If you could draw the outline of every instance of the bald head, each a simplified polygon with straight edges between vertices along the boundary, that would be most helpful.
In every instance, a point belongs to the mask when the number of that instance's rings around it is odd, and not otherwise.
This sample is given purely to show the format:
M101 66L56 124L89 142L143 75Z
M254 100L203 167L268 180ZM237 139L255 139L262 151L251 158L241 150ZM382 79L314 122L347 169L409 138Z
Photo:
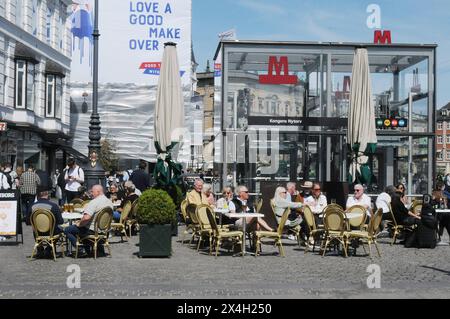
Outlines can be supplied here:
M93 197L95 198L99 196L104 194L104 191L102 185L94 185L91 190L92 194Z

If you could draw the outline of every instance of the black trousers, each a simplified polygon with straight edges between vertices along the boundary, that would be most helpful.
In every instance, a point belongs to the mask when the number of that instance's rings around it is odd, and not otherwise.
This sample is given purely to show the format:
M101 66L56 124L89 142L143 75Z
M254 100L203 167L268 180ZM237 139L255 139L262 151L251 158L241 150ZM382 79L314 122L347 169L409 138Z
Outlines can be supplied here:
M67 201L67 203L70 203L73 199L78 198L80 197L80 193L78 192L69 191L65 190Z

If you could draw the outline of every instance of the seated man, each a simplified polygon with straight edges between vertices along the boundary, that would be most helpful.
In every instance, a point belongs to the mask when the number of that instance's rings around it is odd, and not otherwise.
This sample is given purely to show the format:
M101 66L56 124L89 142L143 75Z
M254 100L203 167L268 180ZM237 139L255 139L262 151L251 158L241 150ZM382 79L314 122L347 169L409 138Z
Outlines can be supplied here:
M366 209L366 213L370 218L371 214L371 199L368 195L364 194L364 189L362 185L357 183L354 187L354 196L349 196L349 197L346 204L346 210L355 205L359 205L364 207Z
M188 204L193 204L198 205L205 204L209 205L209 202L207 196L202 192L204 183L200 178L197 178L194 183L194 189L191 191L187 193L187 197L186 198L188 202Z
M30 216L38 209L46 209L50 211L53 215L55 219L55 223L53 235L60 234L62 231L61 225L64 223L61 212L59 207L56 203L49 201L49 191L44 187L39 186L37 190L38 199L31 207L32 212ZM51 255L51 247L47 245L45 254ZM39 250L40 246L38 249L38 254L43 252ZM34 236L34 231L33 234Z
M253 212L253 206L248 202L249 196L247 187L242 185L237 187L236 192L236 198L229 202L229 207L230 213L234 213ZM255 225L256 229L258 230L262 227L268 231L276 231L270 227L262 218L249 217L245 219L246 225L251 226ZM240 218L234 224L239 228L243 227L244 218ZM252 227L250 227L245 230L250 231Z
M319 216L327 205L327 200L326 196L321 193L321 187L319 183L313 183L312 192L311 196L305 198L304 204L309 206L311 210L314 215L316 225L318 225L322 223L321 218L319 218ZM307 238L309 235L309 231L307 227L306 230L306 234Z
M104 191L102 185L94 185L91 190L92 195L93 199L85 206L82 219L78 222L66 228L64 232L71 243L75 248L77 241L77 234L81 237L94 233L94 219L96 214L101 210L106 207L113 208L113 203L104 195ZM84 254L81 250L79 253Z
M36 202L31 206L32 213L39 209L46 209L50 211L54 215L55 221L54 234L58 234L62 232L60 225L64 223L61 212L59 207L56 203L49 201L49 191L43 187L38 187L38 198Z

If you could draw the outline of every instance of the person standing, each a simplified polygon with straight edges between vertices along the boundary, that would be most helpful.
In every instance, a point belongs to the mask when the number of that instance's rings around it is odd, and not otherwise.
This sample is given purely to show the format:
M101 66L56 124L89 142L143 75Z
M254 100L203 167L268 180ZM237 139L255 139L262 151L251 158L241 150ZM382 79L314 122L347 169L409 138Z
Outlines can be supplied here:
M41 183L39 176L34 172L34 167L30 164L28 167L27 171L23 173L20 177L19 187L21 194L22 213L25 219L26 224L30 226L30 221L29 219L31 211L31 207L34 202L38 185Z
M148 164L144 161L140 161L138 170L133 171L133 172L130 178L130 179L133 183L137 189L143 192L150 187L150 177L149 175L145 170Z
M0 190L5 190L10 189L11 186L9 182L8 183L8 179L4 169L3 167L4 166L0 167Z
M65 180L66 184L65 186L67 202L71 202L75 198L79 198L80 196L79 188L84 182L84 172L82 168L78 166L72 157L68 162L68 168L65 174Z

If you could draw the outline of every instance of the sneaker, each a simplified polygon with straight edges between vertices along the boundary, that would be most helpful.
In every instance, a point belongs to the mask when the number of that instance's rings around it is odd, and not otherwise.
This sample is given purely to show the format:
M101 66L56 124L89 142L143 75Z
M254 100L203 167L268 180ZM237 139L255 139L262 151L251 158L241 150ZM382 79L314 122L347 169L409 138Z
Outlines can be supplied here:
M439 241L438 241L436 245L439 246L447 246L450 244L441 240Z
M294 235L290 234L289 236L288 234L288 239L293 241L297 241L296 237Z

